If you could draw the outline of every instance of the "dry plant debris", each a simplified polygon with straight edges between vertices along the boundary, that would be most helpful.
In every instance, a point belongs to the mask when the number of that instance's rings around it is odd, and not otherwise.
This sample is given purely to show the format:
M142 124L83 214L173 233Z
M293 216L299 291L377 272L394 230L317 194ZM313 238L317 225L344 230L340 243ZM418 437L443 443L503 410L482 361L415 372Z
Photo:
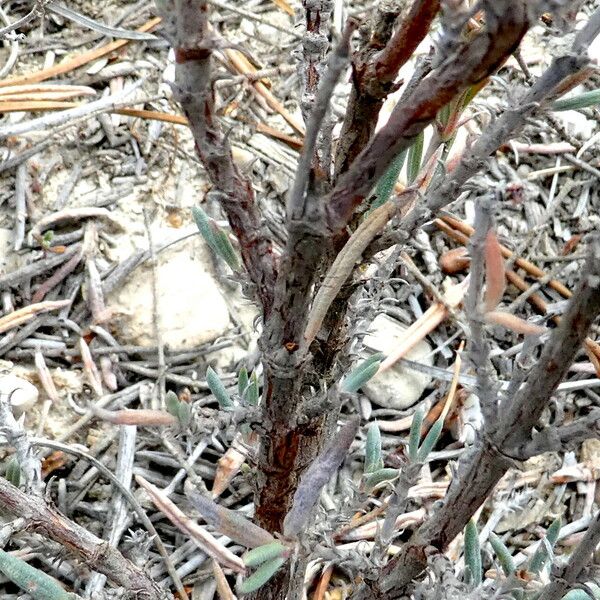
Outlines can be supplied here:
M35 600L211 598L433 598L597 599L600 455L599 426L600 196L598 39L600 8L597 1L277 0L194 0L45 2L12 0L0 6L0 426L0 516L0 596L10 600L27 595ZM401 394L407 369L425 375L415 404L402 409L372 400L362 387L386 374ZM370 325L382 313L405 328L386 357L367 345ZM422 342L430 349L431 362L408 360L408 352Z

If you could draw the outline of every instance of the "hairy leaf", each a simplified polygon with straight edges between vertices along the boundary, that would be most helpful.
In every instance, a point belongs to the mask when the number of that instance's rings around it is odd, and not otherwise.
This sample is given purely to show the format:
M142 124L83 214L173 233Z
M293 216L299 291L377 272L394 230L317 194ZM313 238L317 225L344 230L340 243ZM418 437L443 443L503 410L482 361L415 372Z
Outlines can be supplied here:
M482 581L482 567L481 552L479 543L477 527L473 519L470 519L465 528L464 546L465 564L467 569L468 581L476 588Z
M286 546L279 542L273 542L271 543L257 547L247 553L242 557L244 562L247 566L254 567L272 559L284 557L287 551Z
M392 468L383 468L367 474L365 478L365 487L369 490L376 486L385 481L389 481L395 479L399 474L399 470Z
M284 558L276 558L272 560L264 563L249 577L246 578L238 588L240 594L248 594L258 589L276 574L276 573L287 560Z
M73 593L70 593L63 589L59 582L45 573L35 568L24 561L0 549L0 571L9 579L30 595L35 600L81 600L79 596Z
M346 392L352 393L358 390L369 380L376 374L379 369L379 365L384 356L382 353L375 353L359 365L348 375L344 379L341 386L342 390Z
M436 444L442 431L444 420L443 414L433 425L425 438L418 452L417 457L417 462L424 462Z
M221 408L226 409L232 408L234 404L230 396L222 382L214 370L209 366L206 373L206 380L212 393L216 398Z
M505 575L508 576L512 575L515 571L515 567L513 559L508 549L504 543L495 533L491 532L489 536L489 540L501 566Z
M422 425L424 417L424 409L420 405L415 412L411 425L409 437L408 452L409 459L414 463L417 459L420 442Z
M531 560L528 570L532 573L536 574L542 571L547 562L551 557L553 549L557 541L561 526L562 523L560 517L559 517L549 526L544 539L540 541L539 545Z
M382 457L381 436L378 424L376 423L371 423L368 428L367 435L365 453L365 458L364 473L371 473L384 467Z
M413 183L419 173L421 166L423 152L424 138L423 129L417 136L408 151L407 176L407 180L409 184Z

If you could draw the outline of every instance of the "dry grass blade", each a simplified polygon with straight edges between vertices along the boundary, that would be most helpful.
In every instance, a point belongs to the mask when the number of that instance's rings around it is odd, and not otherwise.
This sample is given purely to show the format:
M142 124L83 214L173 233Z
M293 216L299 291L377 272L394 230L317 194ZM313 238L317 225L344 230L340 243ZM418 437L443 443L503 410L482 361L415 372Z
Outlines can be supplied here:
M220 600L236 600L236 597L231 589L223 571L221 567L217 561L213 559L211 562L212 570L216 582L217 592Z
M117 40L93 50L88 51L71 58L65 60L59 64L30 74L0 80L0 88L17 85L37 83L71 71L92 61L112 53L122 48L131 42L129 40ZM147 32L156 28L161 21L161 18L153 18L136 30L139 32Z
M484 317L487 322L505 327L517 333L527 335L539 335L548 331L545 327L529 323L514 315L506 312L498 311L491 311L486 313Z
M461 302L466 292L468 279L466 279L462 282L454 285L444 294L445 305L439 302L434 303L422 316L405 331L404 337L402 342L393 354L389 355L381 364L378 373L383 372L390 368L402 358L424 338L442 323L449 316L449 308L456 308Z
M272 0L273 3L279 8L288 14L293 17L295 13L293 7L286 1L288 0Z
M183 532L189 535L198 545L202 550L221 564L230 568L237 572L241 573L245 573L245 567L242 559L235 555L229 550L221 544L207 531L188 517L167 497L157 488L142 477L136 474L135 478L137 482L148 494L159 510L176 526Z
M87 86L68 85L38 84L31 84L27 85L21 85L11 86L0 90L0 110L4 111L4 102L27 101L54 101L65 100L76 97L96 95L96 90Z
M304 136L305 130L304 125L291 114L261 81L256 81L251 84L260 96L265 100L269 107L281 115L284 120L301 136ZM240 74L246 75L254 73L257 71L250 62L240 51L232 49L225 49L224 53L236 71Z
M55 301L46 301L32 304L12 312L0 318L0 333L3 333L11 329L29 321L34 318L37 314L62 308L70 304L70 300L59 300Z
M173 426L178 424L179 420L174 416L164 411L148 409L140 409L132 410L126 409L115 411L111 411L100 408L92 404L92 410L99 419L115 424L124 425L153 426Z
M243 446L242 434L238 434L234 439L231 446L217 462L217 466L211 492L212 498L216 498L224 492L247 458L247 452ZM258 448L258 434L252 431L247 442L253 451Z

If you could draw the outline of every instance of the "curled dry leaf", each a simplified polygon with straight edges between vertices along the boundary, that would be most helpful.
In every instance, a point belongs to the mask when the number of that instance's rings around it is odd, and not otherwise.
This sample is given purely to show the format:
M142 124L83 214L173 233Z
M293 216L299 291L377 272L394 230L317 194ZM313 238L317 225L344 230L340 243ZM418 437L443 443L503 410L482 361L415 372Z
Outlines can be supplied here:
M468 254L468 250L463 246L455 248L446 252L440 257L439 262L440 267L445 274L454 274L465 271L470 265L471 260Z
M503 326L517 333L525 335L539 335L549 331L545 327L526 322L526 321L514 315L500 311L492 311L486 313L484 318L489 323Z
M505 267L501 247L494 231L490 229L487 234L485 244L486 292L485 290L484 308L485 312L491 311L495 309L501 301L504 294L506 277L505 272Z
M238 473L240 468L245 461L247 456L247 451L242 445L242 434L237 434L231 446L217 462L217 466L211 492L213 498L220 496L227 488L234 476ZM258 436L255 432L251 432L246 441L253 451L258 447Z

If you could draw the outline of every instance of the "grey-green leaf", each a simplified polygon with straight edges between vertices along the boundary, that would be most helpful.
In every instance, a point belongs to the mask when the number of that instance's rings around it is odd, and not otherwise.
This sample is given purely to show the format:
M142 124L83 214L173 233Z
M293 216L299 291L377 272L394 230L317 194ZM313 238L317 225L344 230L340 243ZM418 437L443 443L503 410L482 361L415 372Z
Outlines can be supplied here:
M222 382L214 370L209 366L206 373L206 380L212 393L216 398L221 408L226 409L233 408L234 404L230 396Z
M26 562L0 549L0 571L9 579L30 595L35 600L81 600L80 597L63 589L59 582L45 573L33 567Z
M6 470L5 477L8 481L16 487L19 487L21 480L21 468L18 460L16 456L12 456L8 462Z
M395 157L388 169L378 182L375 191L375 197L370 207L370 210L374 210L388 201L393 192L401 170L405 162L407 151L403 151Z
M371 356L360 364L348 375L344 379L341 385L343 391L351 393L355 392L359 389L370 379L376 374L379 369L379 364L384 357L383 353L376 353Z
M482 567L481 552L479 543L477 527L473 519L470 519L465 528L464 543L465 564L467 569L467 578L469 583L476 587L482 582Z
M557 100L551 105L551 109L554 111L576 110L596 105L600 103L600 89L596 89L594 90L588 91L569 98Z
M247 554L242 557L245 565L252 567L257 566L267 561L283 557L287 550L285 546L279 542L272 542L272 543L260 546L250 550Z
M242 367L238 375L238 393L240 398L244 398L244 395L247 389L249 383L248 372L246 367Z
M559 516L548 528L545 538L541 540L531 560L528 570L534 574L541 572L551 555L559 534L561 526L561 520Z
M365 459L364 472L368 474L380 469L384 466L382 457L381 436L377 423L371 423L368 428L366 441L365 454Z
M420 462L424 462L427 458L429 454L435 446L441 434L444 421L443 415L434 423L424 440L417 454L417 460Z
M389 481L395 479L399 474L399 470L392 468L382 468L368 474L365 478L365 487L369 490L376 486L385 481Z
M512 575L515 571L515 567L514 562L509 550L504 543L495 533L491 532L489 536L489 540L501 566L505 575L508 576Z
M242 582L238 589L240 594L248 594L262 587L267 581L271 579L282 566L286 562L285 558L280 557L264 563L250 576Z
M415 140L408 150L407 177L408 184L412 184L420 172L423 152L424 140L424 132L422 131L416 136Z
M424 409L420 405L414 413L409 435L408 456L412 463L417 461L421 432L424 416Z
M203 238L216 255L224 259L235 272L239 267L239 263L237 255L230 242L226 233L220 229L214 220L209 217L201 207L192 207L192 214L198 229Z

